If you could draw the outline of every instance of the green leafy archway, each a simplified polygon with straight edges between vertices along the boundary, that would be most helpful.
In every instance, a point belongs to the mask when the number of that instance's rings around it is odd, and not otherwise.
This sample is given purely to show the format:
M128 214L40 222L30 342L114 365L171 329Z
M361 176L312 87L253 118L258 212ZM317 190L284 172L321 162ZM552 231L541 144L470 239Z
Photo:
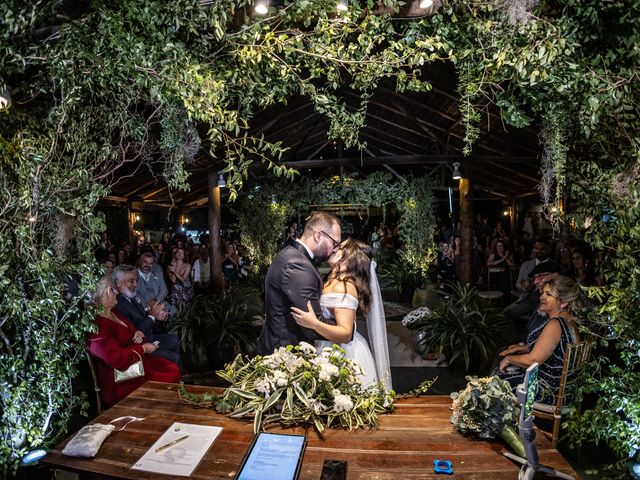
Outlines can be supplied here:
M225 163L232 187L240 188L252 162L266 162L280 179L294 174L278 162L282 146L249 135L247 127L254 111L297 94L306 96L331 122L329 137L343 139L346 145L360 145L358 131L364 121L368 98L382 79L394 78L397 91L429 91L420 74L432 62L451 61L458 71L461 119L467 130L467 154L477 138L482 104L494 102L508 125L543 125L543 200L548 204L572 197L572 217L593 245L605 252L599 266L608 285L598 314L609 323L605 340L616 345L617 356L602 362L588 388L602 399L595 408L576 420L571 430L574 439L594 438L609 443L621 460L640 444L637 413L640 409L637 344L640 327L638 205L637 184L623 179L636 179L640 160L638 54L640 19L638 2L582 0L526 2L460 1L441 5L432 15L421 18L394 18L390 13L374 14L374 0L352 7L344 18L335 16L331 0L297 0L261 19L243 14L250 0L195 1L132 0L88 3L69 9L68 2L7 0L0 5L0 94L10 91L14 105L0 112L0 294L3 299L0 309L0 465L12 467L31 448L54 441L63 433L72 399L70 384L82 335L91 324L91 312L79 308L97 275L90 248L103 226L91 211L116 174L138 164L161 175L174 189L184 188L189 165L201 147ZM66 304L63 298L69 273L81 273L80 296ZM355 109L348 108L338 93L343 84L357 91L361 100ZM44 354L38 339L57 340ZM384 1L389 13L402 2Z
M435 201L429 177L411 178L404 182L385 172L376 172L360 179L354 175L324 179L301 178L285 184L281 182L266 182L238 202L236 213L238 217L238 228L242 233L243 244L257 267L264 268L270 264L278 249L278 241L285 229L287 220L305 215L311 210L338 204L356 206L368 212L369 207L382 208L384 212L387 207L392 206L399 212L398 229L402 246L399 253L403 260L419 272L426 273L436 256L434 237L436 226Z

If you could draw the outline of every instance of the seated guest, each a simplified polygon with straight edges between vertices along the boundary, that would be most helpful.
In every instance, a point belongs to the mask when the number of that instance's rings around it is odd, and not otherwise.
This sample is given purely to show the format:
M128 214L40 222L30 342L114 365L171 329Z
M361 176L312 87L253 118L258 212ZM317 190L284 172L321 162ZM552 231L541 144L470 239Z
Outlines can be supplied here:
M526 343L513 345L498 354L501 358L498 369L491 373L508 381L514 389L523 382L525 370L536 361L539 365L538 375L539 385L536 401L547 404L553 404L559 387L566 347L579 341L577 319L576 315L581 307L581 293L579 285L573 280L564 276L557 276L556 278L545 283L540 299L539 311L543 314L537 317L535 324L531 324Z
M539 239L534 242L532 255L535 257L530 260L523 262L520 268L518 278L516 282L516 288L523 291L533 290L530 279L531 275L530 274L534 268L540 264L550 260L550 252L551 250L548 242L542 239Z
M161 267L156 263L154 254L150 252L144 252L141 256L138 262L138 279L136 293L144 305L148 307L157 302L163 302L168 294L168 289L165 282Z
M105 276L99 282L96 288L96 300L102 307L102 312L96 319L99 331L88 336L87 345L89 352L96 360L96 368L101 391L101 396L106 406L112 406L132 392L147 381L174 382L180 382L180 369L177 364L161 357L152 355L158 348L156 344L149 342L142 332L136 329L125 316L113 311L117 303L116 296L118 292L114 287L109 276ZM124 370L142 358L145 376L117 383L114 380L114 369Z
M573 251L571 259L572 263L569 272L569 276L575 280L579 284L586 287L591 286L602 286L603 282L601 278L597 276L595 269L593 267L593 263L588 259L590 258L585 249L577 249Z
M209 290L210 282L210 275L211 273L210 268L209 253L206 245L202 244L198 250L198 257L194 262L191 275L194 283L195 291L198 294L202 294Z
M141 299L136 295L138 276L136 269L129 265L119 265L114 270L113 276L118 293L115 310L130 321L137 329L142 331L148 342L159 341L159 348L152 354L163 357L175 363L180 364L180 346L178 338L174 335L161 332L166 331L165 323L170 313L163 310L164 305L160 302L154 303L148 307L144 305Z
M507 318L516 319L524 316L529 317L537 310L541 293L545 283L546 282L556 277L560 269L559 265L553 261L548 261L539 264L531 271L527 290L521 294L519 298L504 309L503 313Z

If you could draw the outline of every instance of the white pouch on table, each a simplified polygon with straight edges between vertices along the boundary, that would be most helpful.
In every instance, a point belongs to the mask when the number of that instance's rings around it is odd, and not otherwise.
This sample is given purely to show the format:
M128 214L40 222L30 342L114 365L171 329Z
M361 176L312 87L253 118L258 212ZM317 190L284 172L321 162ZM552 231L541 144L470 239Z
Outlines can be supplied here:
M108 424L104 424L96 423L84 426L76 434L67 444L62 451L63 455L75 457L94 458L103 443L112 431L122 431L130 422L143 420L145 419L131 416L123 416L113 420ZM117 429L112 423L128 418L130 420L121 428Z

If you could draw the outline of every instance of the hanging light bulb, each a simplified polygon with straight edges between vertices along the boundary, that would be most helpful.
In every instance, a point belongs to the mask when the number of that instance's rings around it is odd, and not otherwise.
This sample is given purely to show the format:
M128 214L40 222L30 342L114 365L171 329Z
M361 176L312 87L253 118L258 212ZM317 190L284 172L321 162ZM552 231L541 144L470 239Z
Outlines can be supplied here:
M276 199L276 195L275 194L271 194L271 202L272 204L276 204L277 203Z
M219 188L223 188L226 187L226 182L224 176L222 172L219 172L219 176L218 180L217 185Z
M269 0L256 0L254 9L257 14L264 15L268 13L269 7Z
M419 7L424 9L431 8L433 5L433 0L420 0Z
M336 9L339 11L343 11L343 12L348 10L348 0L338 0L336 5Z
M453 172L452 177L454 180L458 180L461 178L461 174L459 169L460 165L460 162L453 162Z

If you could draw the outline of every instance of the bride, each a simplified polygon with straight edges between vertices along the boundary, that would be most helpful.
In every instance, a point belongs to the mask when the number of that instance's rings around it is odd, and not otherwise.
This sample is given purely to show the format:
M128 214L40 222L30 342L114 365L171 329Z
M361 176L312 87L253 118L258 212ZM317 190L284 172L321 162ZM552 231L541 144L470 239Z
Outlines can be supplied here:
M373 252L372 248L360 241L349 238L343 242L335 253L329 260L332 269L324 286L320 299L323 316L335 319L337 325L329 325L318 320L308 301L307 311L292 307L292 315L299 325L314 330L329 341L315 341L318 351L337 343L346 351L346 356L359 364L363 371L361 379L363 386L371 385L379 380L383 381L387 392L392 388L391 380L385 318L380 291L375 270L376 263L372 259ZM356 312L359 308L366 315L367 325L372 348L370 349L364 337L356 331Z

